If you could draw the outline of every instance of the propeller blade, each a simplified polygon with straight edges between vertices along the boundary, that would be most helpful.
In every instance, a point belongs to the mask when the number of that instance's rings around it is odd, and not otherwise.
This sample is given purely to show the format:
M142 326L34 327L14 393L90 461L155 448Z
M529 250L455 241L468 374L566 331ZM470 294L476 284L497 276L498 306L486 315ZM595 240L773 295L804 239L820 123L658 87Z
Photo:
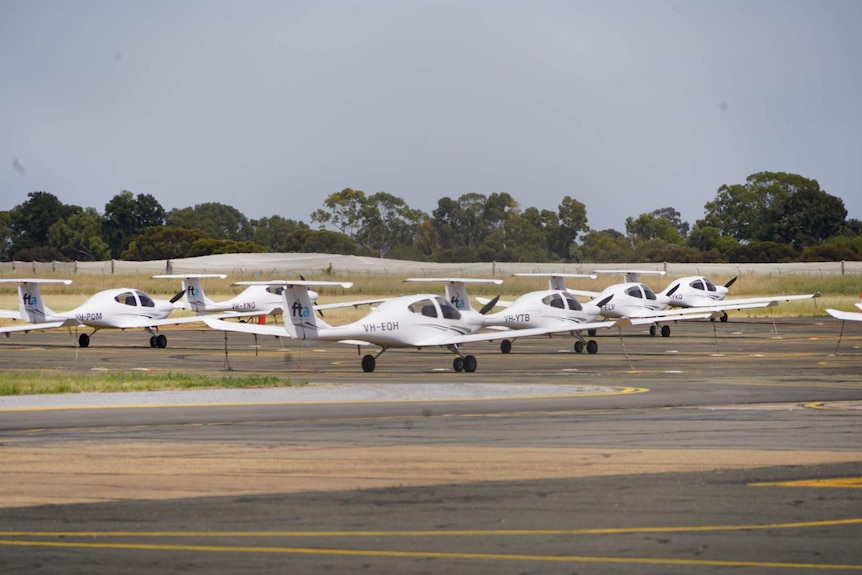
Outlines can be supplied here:
M168 301L172 304L181 299L185 293L185 290L181 290L183 291L180 291Z
M735 276L724 285L724 287L728 288L737 280L737 276Z
M674 285L674 287L669 290L665 295L669 297L670 296L677 291L680 286L680 284L678 283Z
M497 296L484 305L479 311L480 314L485 315L495 307L500 298L500 295Z
M596 305L597 307L602 308L609 302L613 299L614 295L615 294L610 294L610 295L605 298L604 298L599 302Z

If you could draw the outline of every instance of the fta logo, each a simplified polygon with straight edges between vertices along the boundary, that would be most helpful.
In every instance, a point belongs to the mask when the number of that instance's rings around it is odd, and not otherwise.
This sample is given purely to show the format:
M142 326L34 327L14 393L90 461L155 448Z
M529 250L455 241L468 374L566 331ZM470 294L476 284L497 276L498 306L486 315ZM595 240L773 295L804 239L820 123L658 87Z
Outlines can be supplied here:
M450 301L454 306L457 310L462 310L466 309L466 302L460 299L457 295L453 295L450 300Z
M311 310L309 306L303 306L298 300L294 300L294 301L290 307L292 317L297 318L305 318L309 317Z
M186 290L189 297L196 297L200 295L200 290L198 290L195 286L189 285Z
M39 302L39 298L29 293L24 293L22 297L24 305L27 307L36 307Z

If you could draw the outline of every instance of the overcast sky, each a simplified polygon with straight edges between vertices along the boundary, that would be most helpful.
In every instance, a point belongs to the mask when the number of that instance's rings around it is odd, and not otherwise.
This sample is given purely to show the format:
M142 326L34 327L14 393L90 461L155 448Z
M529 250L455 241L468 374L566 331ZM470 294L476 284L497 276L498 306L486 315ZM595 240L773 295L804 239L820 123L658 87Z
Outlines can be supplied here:
M854 0L589 1L409 0L322 1L116 0L0 0L0 211L26 202L28 192L47 191L66 203L99 209L122 190L152 195L168 210L212 201L232 205L251 218L277 215L307 222L327 195L348 187L372 193L385 191L430 214L441 197L508 192L525 208L556 209L566 194L584 203L591 228L625 230L625 218L671 205L692 225L721 185L741 183L758 171L786 171L816 179L826 192L842 198L852 218L862 219L862 4Z

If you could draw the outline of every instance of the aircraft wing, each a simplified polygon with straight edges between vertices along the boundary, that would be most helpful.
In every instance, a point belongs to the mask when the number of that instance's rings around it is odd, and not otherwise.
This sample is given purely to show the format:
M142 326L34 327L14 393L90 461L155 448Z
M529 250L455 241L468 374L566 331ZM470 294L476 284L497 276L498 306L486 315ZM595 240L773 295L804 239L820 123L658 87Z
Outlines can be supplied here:
M151 319L143 317L136 317L124 322L120 322L115 327L121 329L161 327L171 325L180 325L205 322L205 318L221 319L226 318L236 318L265 315L259 311L255 312L242 313L234 312L227 312L219 314L174 317L170 317L161 319Z
M518 329L506 331L484 332L454 336L442 341L438 340L430 341L425 344L417 344L416 347L423 347L457 345L476 342L547 335L557 333L566 333L588 329L608 328L616 324L616 321L603 321L599 322L589 322L571 325L565 327L545 328L538 328Z
M715 311L708 312L698 311L698 312L686 314L661 314L639 317L624 318L627 324L634 325L642 325L651 324L664 321L675 321L679 320L683 321L690 320L709 319L718 317L719 312Z
M8 319L21 320L23 319L20 312L12 310L0 310L0 318L4 319Z
M850 312L832 309L826 309L826 312L832 317L846 321L862 321L862 313L858 312Z
M241 322L223 321L227 316L199 316L196 321L202 321L211 328L225 331L282 337L289 337L284 327L280 325L270 324L245 323Z
M821 296L820 291L810 294L787 295L746 298L740 298L726 299L706 307L713 308L720 308L728 310L741 309L745 309L757 307L769 307L782 302L817 298Z
M19 325L7 326L0 328L0 333L26 332L40 330L59 328L71 326L77 326L82 325L75 319L68 319L64 320L36 323L27 323Z
M359 306L366 305L370 305L382 303L392 298L378 298L374 299L359 300L344 302L340 302L329 304L314 305L314 310L325 310L352 307L358 308Z

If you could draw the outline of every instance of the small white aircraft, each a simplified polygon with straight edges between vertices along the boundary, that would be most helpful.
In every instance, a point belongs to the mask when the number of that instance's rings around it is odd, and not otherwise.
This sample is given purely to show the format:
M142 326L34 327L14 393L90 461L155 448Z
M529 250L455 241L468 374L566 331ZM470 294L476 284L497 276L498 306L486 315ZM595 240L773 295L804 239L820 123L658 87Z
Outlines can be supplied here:
M93 327L91 334L81 333L78 338L79 347L85 348L89 346L91 336L101 329L122 329L141 328L150 333L150 347L165 348L167 344L166 336L157 332L160 326L200 322L198 317L167 318L175 306L169 301L152 298L141 290L130 288L119 288L100 291L85 301L81 306L66 312L55 312L44 304L39 284L55 283L72 284L71 280L31 279L0 279L0 283L18 283L19 311L4 310L2 317L26 321L25 325L7 326L0 328L0 333L25 332L64 327Z
M463 355L460 348L463 344L482 341L492 341L500 339L499 333L477 333L483 324L480 313L462 313L448 300L436 294L405 295L373 302L379 304L362 319L340 326L329 325L315 314L308 288L332 286L351 287L351 282L318 282L301 280L289 282L239 282L243 284L258 283L283 286L284 326L229 322L222 319L203 317L203 321L214 329L305 340L332 341L357 346L372 345L382 348L376 355L366 354L361 363L364 372L373 372L376 366L376 359L389 348L409 348L444 347L456 355L452 365L455 371L474 372L478 366L474 355ZM543 329L527 329L520 332L520 336L539 335L556 332L569 331L571 327L567 326L555 330Z
M488 305L495 304L504 307L504 311L484 315L484 326L508 328L511 338L501 340L500 349L502 353L510 353L513 341L519 337L518 330L526 328L546 328L553 329L566 326L577 339L574 345L574 352L581 353L585 350L590 354L598 353L598 343L594 340L586 340L580 332L586 330L594 334L596 329L612 327L615 321L596 321L604 306L614 298L613 294L582 304L569 293L565 285L565 278L597 278L591 274L540 273L520 273L512 275L518 277L549 277L549 289L529 292L520 296L512 302L489 300L485 298L475 298L481 303Z
M668 298L669 307L690 308L702 308L706 307L719 309L723 311L720 320L725 322L729 319L725 311L775 306L781 301L787 301L808 299L820 297L821 293L759 297L725 299L731 286L737 279L736 276L723 285L716 285L706 277L700 276L687 276L671 282L665 290L659 294Z
M250 285L238 295L225 301L217 302L207 296L200 280L208 278L217 278L224 279L228 276L224 274L162 274L151 276L155 279L182 279L182 291L178 293L173 300L175 307L201 314L207 314L225 312L237 312L245 314L274 315L283 313L282 304L281 287L277 287L262 285Z
M649 329L650 335L655 335L660 329L662 337L670 337L671 329L666 322L682 320L707 319L716 317L720 310L714 307L671 310L666 309L669 304L669 296L665 294L657 294L648 286L639 281L640 274L650 274L665 275L665 271L647 270L597 270L596 273L606 273L623 274L625 278L624 283L612 284L601 292L567 289L570 294L593 298L594 302L610 296L614 297L601 306L601 315L610 319L627 318L632 325L640 325L651 324Z

